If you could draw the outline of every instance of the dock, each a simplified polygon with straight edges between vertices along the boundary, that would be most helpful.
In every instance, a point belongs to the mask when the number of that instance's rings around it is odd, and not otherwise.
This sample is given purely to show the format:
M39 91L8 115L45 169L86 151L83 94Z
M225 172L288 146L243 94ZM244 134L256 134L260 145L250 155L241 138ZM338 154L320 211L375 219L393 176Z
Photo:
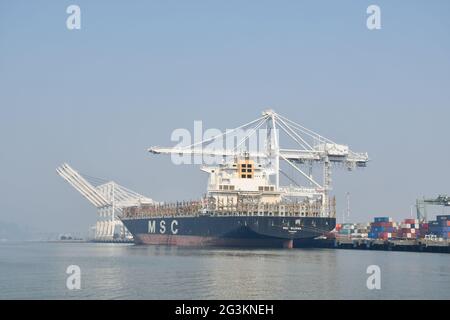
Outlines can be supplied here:
M388 240L366 239L335 238L337 239L317 239L305 244L304 248L326 248L354 250L394 251L415 252L444 253L450 253L450 240L444 240L440 241L436 240L427 240L423 239L417 240Z

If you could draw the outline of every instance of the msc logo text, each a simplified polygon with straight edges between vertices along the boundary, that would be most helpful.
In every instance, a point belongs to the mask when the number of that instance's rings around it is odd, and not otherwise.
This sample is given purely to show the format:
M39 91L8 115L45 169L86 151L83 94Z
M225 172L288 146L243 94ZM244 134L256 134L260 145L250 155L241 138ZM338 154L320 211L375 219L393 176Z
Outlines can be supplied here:
M177 220L173 220L170 224L171 225L167 224L165 220L161 220L158 225L157 224L155 220L149 220L148 225L148 233L153 234L157 233L157 228L158 226L158 232L161 234L165 234L170 232L170 233L174 235L178 233L178 228L179 224Z

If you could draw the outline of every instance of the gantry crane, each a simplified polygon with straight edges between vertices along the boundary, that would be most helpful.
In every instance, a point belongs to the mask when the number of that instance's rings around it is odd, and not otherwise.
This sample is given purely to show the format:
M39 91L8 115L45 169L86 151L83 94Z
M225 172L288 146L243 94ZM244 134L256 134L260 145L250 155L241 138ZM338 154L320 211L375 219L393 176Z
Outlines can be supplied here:
M223 163L245 153L248 157L255 158L264 163L268 173L273 181L277 191L282 192L284 197L322 197L322 215L330 216L329 199L329 193L331 189L331 170L333 164L343 164L350 170L360 167L366 167L369 160L368 153L358 153L351 151L348 146L335 143L331 140L322 136L307 128L276 113L272 109L263 112L261 117L241 126L196 143L180 147L167 148L153 147L147 150L153 154L166 154L184 156L211 156L220 158ZM280 186L280 173L285 174L280 168L280 161L285 162L305 180L306 185L301 186L294 181L295 185ZM263 147L256 150L250 150L250 140L257 136L261 137L262 128L264 140ZM297 148L282 148L280 144L280 131L289 138ZM216 141L231 138L235 141L239 141L236 145L217 148ZM314 176L312 168L314 164L322 165L322 180L321 184Z
M57 173L93 205L97 208L98 218L95 229L95 241L113 241L116 234L119 234L122 239L124 239L131 236L118 218L118 214L120 214L123 208L136 205L154 203L152 199L143 196L112 181L103 181L99 186L94 186L89 182L79 173L67 164L64 164L56 169Z
M436 198L427 198L417 199L416 203L417 213L417 219L421 222L427 222L428 220L427 206L431 205L435 206L439 206L450 207L450 196L446 195L440 195Z

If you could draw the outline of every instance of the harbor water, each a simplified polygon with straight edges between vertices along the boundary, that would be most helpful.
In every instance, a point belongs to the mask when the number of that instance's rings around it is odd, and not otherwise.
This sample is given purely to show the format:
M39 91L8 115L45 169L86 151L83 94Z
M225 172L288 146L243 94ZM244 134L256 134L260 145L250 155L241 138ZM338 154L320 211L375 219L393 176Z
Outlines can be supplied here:
M209 248L205 249L157 246L139 246L124 244L5 242L0 244L0 299L275 299L279 300L294 299L450 299L450 255L446 254L325 249L259 250ZM368 266L379 266L381 273L381 289L368 290L367 281L370 276L367 272ZM66 272L69 266L79 266L81 290L69 290L66 283L69 276Z

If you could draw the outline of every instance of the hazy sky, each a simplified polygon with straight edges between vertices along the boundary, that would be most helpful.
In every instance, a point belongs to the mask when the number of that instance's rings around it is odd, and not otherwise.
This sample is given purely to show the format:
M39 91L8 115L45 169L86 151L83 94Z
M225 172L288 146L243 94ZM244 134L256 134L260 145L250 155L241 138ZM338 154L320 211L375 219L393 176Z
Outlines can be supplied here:
M197 198L205 192L207 176L195 166L174 166L168 157L147 155L146 148L155 145L171 145L170 136L175 128L193 128L193 120L203 120L206 127L231 128L258 117L269 105L281 114L356 150L369 152L372 161L367 169L348 174L344 169L334 174L334 183L340 214L346 209L345 193L351 192L352 221L367 221L374 216L390 215L398 219L407 217L417 197L450 193L450 1L437 1L298 1L208 1L187 0L169 1L34 1L0 0L0 220L31 226L42 231L85 231L96 219L96 210L57 175L54 168L66 161L80 171L98 177L109 178L157 200L176 200ZM366 9L371 3L381 6L382 30L369 31L366 26ZM66 27L66 9L71 3L81 6L81 30L69 31Z

